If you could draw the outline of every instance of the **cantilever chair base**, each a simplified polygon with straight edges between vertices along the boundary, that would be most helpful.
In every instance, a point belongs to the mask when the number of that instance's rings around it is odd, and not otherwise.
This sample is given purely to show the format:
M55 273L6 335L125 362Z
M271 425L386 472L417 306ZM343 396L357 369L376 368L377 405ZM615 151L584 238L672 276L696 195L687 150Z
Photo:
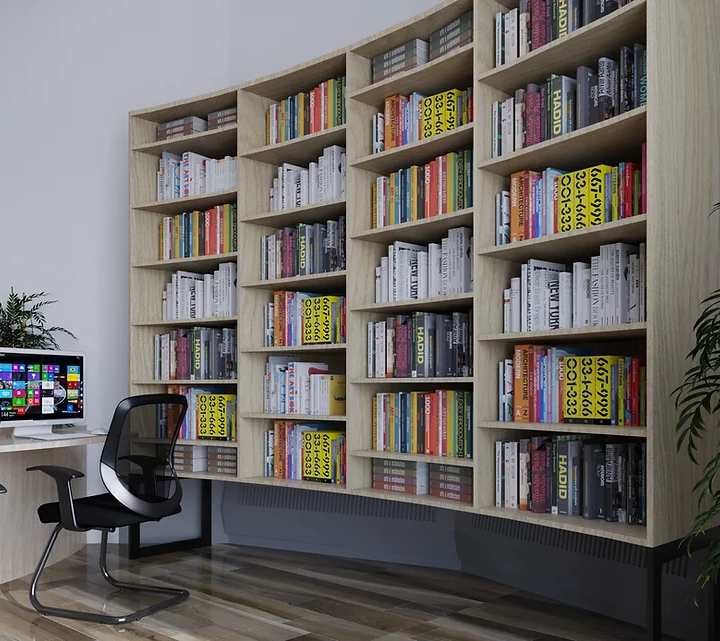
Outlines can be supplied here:
M170 598L138 611L124 615L114 616L50 607L42 605L37 598L37 587L42 573L59 534L63 528L62 524L57 524L53 531L33 577L30 588L30 600L34 608L39 612L46 615L68 618L95 623L118 625L132 622L159 611L183 602L189 598L189 591L155 586L149 586L127 583L119 581L110 574L107 568L107 547L108 531L102 530L101 546L99 561L100 569L103 576L113 587L123 590L169 595Z

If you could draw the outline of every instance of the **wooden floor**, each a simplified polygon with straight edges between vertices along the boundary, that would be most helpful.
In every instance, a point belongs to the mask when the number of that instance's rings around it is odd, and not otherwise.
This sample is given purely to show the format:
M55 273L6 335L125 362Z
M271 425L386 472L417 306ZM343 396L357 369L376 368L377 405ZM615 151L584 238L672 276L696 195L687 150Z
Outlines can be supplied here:
M185 603L130 625L113 627L39 616L28 605L28 578L0 586L0 640L71 641L109 640L192 641L208 640L259 641L511 641L634 641L643 639L643 631L494 583L455 572L241 547L217 546L190 552L137 561L122 559L117 548L111 552L109 566L122 580L160 582L189 589L192 597ZM97 546L92 546L47 570L39 593L44 604L117 614L140 607L138 599L113 591L97 572Z

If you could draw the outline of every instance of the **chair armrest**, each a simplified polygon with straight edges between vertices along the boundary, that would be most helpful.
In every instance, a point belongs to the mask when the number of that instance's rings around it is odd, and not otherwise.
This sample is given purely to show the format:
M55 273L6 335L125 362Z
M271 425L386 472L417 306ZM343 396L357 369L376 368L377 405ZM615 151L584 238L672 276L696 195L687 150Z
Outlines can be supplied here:
M71 481L76 478L81 478L85 476L82 472L66 467L46 465L28 467L26 471L41 471L53 478L56 483L58 494L61 522L64 528L73 531L86 531L86 528L81 528L77 525L74 509Z
M142 469L145 491L148 495L157 496L157 481L156 468L165 466L166 461L157 457L145 455L127 455L119 457L119 460L127 460L137 465Z
M7 489L2 485L0 485L0 494L2 494L7 493Z

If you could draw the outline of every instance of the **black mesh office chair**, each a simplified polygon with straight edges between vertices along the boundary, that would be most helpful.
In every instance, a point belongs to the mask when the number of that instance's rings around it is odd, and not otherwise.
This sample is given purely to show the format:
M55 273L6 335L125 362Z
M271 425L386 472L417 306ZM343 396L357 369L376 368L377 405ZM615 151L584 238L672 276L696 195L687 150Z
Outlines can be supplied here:
M187 401L183 395L154 394L130 397L120 402L115 411L100 459L100 475L108 493L77 499L72 496L71 480L84 476L81 472L68 468L55 466L31 466L28 471L39 470L51 476L57 484L59 501L38 507L38 515L42 523L57 523L30 584L30 600L37 611L49 615L109 624L120 624L135 621L149 614L182 602L188 598L189 593L185 590L125 583L115 579L107 570L107 551L108 533L118 528L161 519L179 513L182 491L172 463L172 454L179 430L187 410ZM79 532L97 530L101 531L100 566L102 575L113 586L120 589L170 595L168 599L133 613L121 616L113 616L42 606L37 597L37 584L59 534L62 529ZM172 441L163 448L158 447L157 456L129 455L130 433L155 434L160 409L168 415L168 428L174 427Z

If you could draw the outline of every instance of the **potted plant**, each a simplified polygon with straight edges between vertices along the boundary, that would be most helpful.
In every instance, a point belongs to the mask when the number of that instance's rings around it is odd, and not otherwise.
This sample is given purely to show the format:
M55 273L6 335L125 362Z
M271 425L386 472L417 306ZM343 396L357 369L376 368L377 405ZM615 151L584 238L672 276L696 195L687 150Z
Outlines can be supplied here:
M675 430L678 452L684 450L693 463L699 465L697 454L700 441L707 437L712 438L708 431L709 427L720 428L720 288L703 301L703 311L694 326L695 345L687 357L694 365L685 373L684 383L675 390L675 401L679 414ZM684 541L688 546L696 537L703 536L709 527L715 526L720 510L720 445L716 445L714 455L704 467L702 477L693 488L698 495L698 512ZM703 561L696 582L697 591L717 582L720 565L720 535L711 540L707 555ZM720 212L720 202L714 206L711 215Z
M31 349L60 349L54 334L61 333L71 337L76 338L69 330L61 327L46 327L46 320L43 309L57 301L48 299L48 294L44 292L29 294L24 293L19 295L12 288L5 303L0 302L0 347Z

